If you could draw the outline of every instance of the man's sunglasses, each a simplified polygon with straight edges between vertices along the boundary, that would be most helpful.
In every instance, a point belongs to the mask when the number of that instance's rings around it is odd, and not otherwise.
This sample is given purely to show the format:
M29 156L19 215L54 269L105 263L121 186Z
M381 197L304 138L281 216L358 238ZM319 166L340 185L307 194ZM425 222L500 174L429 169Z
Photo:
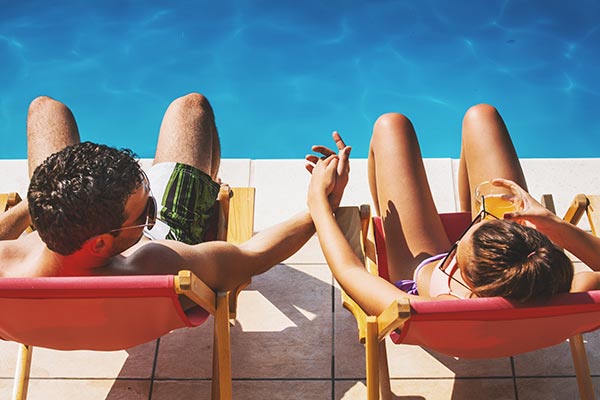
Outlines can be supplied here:
M131 226L123 227L111 230L107 233L112 233L119 232L125 230L140 228L144 227L148 227L149 230L153 228L156 222L157 212L157 204L155 199L151 193L148 198L145 210L145 224L139 224Z

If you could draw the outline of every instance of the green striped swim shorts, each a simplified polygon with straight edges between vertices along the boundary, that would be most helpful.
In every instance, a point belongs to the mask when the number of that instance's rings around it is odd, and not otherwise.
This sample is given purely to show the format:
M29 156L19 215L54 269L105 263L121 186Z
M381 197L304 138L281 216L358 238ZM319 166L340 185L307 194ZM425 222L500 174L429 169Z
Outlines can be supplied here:
M174 240L189 244L197 244L203 242L206 231L216 208L215 205L220 187L219 183L214 182L209 175L191 166L179 163L160 163L153 166L148 172L151 188L158 204L158 223L151 231L145 231L146 235L154 239L165 239Z

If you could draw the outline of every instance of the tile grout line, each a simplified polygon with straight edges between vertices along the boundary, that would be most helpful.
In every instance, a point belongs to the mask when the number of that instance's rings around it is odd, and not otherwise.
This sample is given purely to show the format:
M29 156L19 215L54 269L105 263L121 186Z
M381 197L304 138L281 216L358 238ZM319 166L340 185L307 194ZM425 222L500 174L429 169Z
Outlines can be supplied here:
M160 342L160 338L158 338L156 342L155 350L155 354L152 367L150 383L149 394L148 400L152 400L153 392L153 388L157 363Z
M331 302L332 300L331 309L331 321L332 325L331 336L331 372L331 400L335 400L335 383L336 379L335 372L335 282L332 274L331 281Z
M516 374L515 361L513 356L509 356L510 361L512 376L514 392L515 396L515 400L519 400L519 399Z

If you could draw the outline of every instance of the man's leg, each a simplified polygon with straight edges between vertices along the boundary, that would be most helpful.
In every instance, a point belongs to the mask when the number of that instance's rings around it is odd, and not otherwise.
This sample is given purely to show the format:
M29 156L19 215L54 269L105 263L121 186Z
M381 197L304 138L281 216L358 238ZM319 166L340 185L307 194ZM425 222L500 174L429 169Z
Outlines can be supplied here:
M167 109L162 122L155 156L154 164L162 162L176 162L193 166L209 175L216 181L220 162L220 145L216 127L214 115L211 105L205 97L197 93L191 93L173 101Z
M418 141L412 123L402 114L385 114L379 118L375 124L370 145L368 164L370 186L377 214L381 216L386 237L389 270L391 280L412 279L414 270L420 261L429 256L442 253L448 249L449 243L436 209L427 179Z
M69 145L75 144L80 142L79 132L73 115L69 108L62 103L46 96L40 96L32 101L28 110L27 125L28 157L29 174L30 178L35 168L45 160L50 155L60 150Z
M503 178L512 180L522 187L527 190L525 179L518 157L508 131L498 111L492 106L485 104L480 104L470 108L466 113L463 120L462 145L459 172L459 197L462 211L470 211L472 199L476 186L482 182L496 178ZM475 214L478 210L472 210Z

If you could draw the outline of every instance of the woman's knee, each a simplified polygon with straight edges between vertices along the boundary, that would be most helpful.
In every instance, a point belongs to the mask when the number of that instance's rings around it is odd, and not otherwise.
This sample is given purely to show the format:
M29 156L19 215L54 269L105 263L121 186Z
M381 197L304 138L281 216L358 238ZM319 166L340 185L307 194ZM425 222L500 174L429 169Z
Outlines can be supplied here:
M405 115L398 113L387 113L380 116L375 123L371 140L371 147L376 146L381 143L383 145L390 145L393 141L411 139L415 137L414 127L409 119Z
M499 117L499 112L494 106L487 104L482 103L473 106L469 108L465 114L463 121L464 124L475 123L479 124L483 122L490 121L497 121Z

